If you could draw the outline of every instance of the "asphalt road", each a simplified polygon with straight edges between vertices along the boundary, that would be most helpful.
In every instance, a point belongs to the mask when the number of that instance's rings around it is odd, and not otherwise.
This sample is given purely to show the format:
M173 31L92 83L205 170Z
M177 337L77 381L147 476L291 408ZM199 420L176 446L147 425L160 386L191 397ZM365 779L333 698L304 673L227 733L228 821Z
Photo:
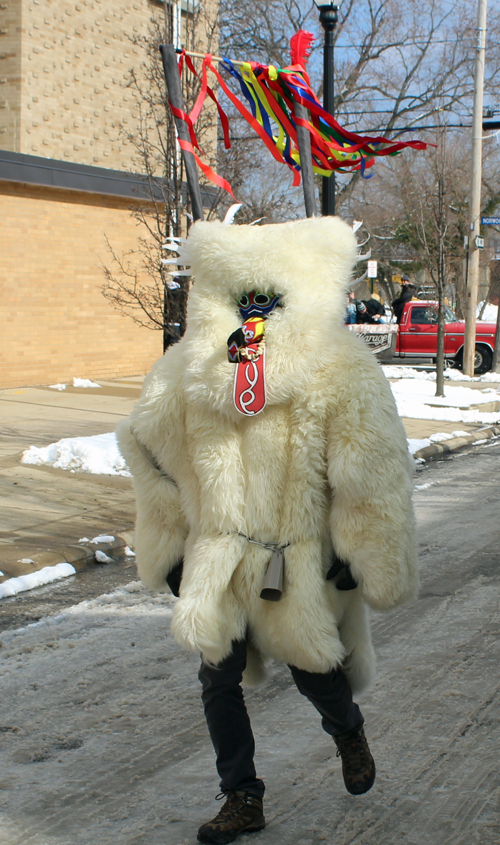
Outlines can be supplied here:
M246 696L257 739L257 769L266 782L266 830L245 841L268 845L318 845L324 841L346 845L498 845L500 838L499 708L500 620L500 519L499 444L491 444L426 466L417 474L415 498L420 532L421 592L419 600L388 615L374 614L373 625L380 670L375 686L359 700L379 771L372 792L357 799L345 793L334 749L309 704L297 693L284 666L273 667L269 681ZM197 826L214 812L218 786L200 704L196 677L197 657L180 651L168 633L171 600L152 596L136 586L101 599L102 584L78 575L73 584L36 591L28 598L34 618L56 593L59 614L19 631L5 631L0 637L2 698L0 705L0 842L4 845L123 845L195 845ZM68 606L85 597L85 603L63 611L65 590Z

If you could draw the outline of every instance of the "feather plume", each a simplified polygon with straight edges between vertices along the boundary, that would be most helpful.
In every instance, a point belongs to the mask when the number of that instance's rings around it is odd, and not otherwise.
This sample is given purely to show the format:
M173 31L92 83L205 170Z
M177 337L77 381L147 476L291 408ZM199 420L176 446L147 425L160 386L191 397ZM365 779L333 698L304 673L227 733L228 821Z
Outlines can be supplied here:
M298 64L305 68L311 51L312 44L316 37L311 33L304 30L300 30L291 38L290 47L291 61L292 65Z

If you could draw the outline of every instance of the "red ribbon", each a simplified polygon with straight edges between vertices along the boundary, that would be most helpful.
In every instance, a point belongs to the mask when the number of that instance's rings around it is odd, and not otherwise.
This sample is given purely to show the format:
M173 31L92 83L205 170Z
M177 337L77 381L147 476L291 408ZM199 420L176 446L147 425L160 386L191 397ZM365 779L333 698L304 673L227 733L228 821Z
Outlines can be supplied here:
M204 163L196 153L191 143L182 139L178 138L178 142L180 146L184 151L192 153L197 164L208 179L213 182L216 186L221 188L229 193L236 203L237 201L233 194L230 184L222 177L217 174L205 163Z

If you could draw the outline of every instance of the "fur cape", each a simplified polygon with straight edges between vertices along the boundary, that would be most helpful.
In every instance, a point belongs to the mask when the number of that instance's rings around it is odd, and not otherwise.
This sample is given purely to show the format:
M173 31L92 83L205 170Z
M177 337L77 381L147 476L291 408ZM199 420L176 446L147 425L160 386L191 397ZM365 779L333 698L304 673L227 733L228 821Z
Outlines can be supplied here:
M139 576L147 587L166 590L165 576L183 558L183 578L171 628L179 644L202 653L204 660L217 665L230 652L232 641L249 635L253 655L282 661L311 672L326 672L342 665L355 692L367 687L375 671L366 605L384 611L414 596L418 583L411 491L411 464L405 435L389 385L372 353L342 326L346 291L358 249L352 230L339 219L326 217L258 227L196 222L186 243L195 281L189 299L186 335L155 364L146 380L140 402L128 420L119 425L119 446L134 476L137 504L136 549ZM242 323L237 304L242 294L253 290L282 295L284 307L275 309L265 322L267 405L257 417L242 416L232 400L235 365L227 360L227 339ZM271 552L246 540L285 544L285 588L279 603L259 598ZM359 587L342 593L326 577L333 551L349 564ZM153 454L157 467L146 457L143 446Z

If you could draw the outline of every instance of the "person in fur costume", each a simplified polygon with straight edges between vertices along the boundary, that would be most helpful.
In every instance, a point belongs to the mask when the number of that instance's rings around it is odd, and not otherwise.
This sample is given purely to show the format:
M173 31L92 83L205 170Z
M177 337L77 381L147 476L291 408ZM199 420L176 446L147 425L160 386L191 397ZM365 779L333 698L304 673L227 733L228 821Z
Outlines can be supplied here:
M149 589L167 590L167 578L179 596L173 612L172 631L180 645L202 653L202 696L226 803L214 819L201 827L197 839L207 843L230 843L240 834L265 827L262 803L264 784L254 770L254 741L240 685L242 678L255 684L269 658L288 664L298 688L320 712L323 727L338 745L346 788L353 794L365 793L374 783L375 767L363 730L363 716L351 696L371 684L375 665L367 609L390 610L414 596L418 585L414 519L411 501L411 457L389 384L373 354L343 326L345 294L357 256L357 243L350 227L338 218L324 217L258 227L199 221L192 226L182 261L190 263L195 281L189 297L186 334L155 365L145 382L141 401L117 433L121 450L133 474L137 500L136 552L139 576Z

